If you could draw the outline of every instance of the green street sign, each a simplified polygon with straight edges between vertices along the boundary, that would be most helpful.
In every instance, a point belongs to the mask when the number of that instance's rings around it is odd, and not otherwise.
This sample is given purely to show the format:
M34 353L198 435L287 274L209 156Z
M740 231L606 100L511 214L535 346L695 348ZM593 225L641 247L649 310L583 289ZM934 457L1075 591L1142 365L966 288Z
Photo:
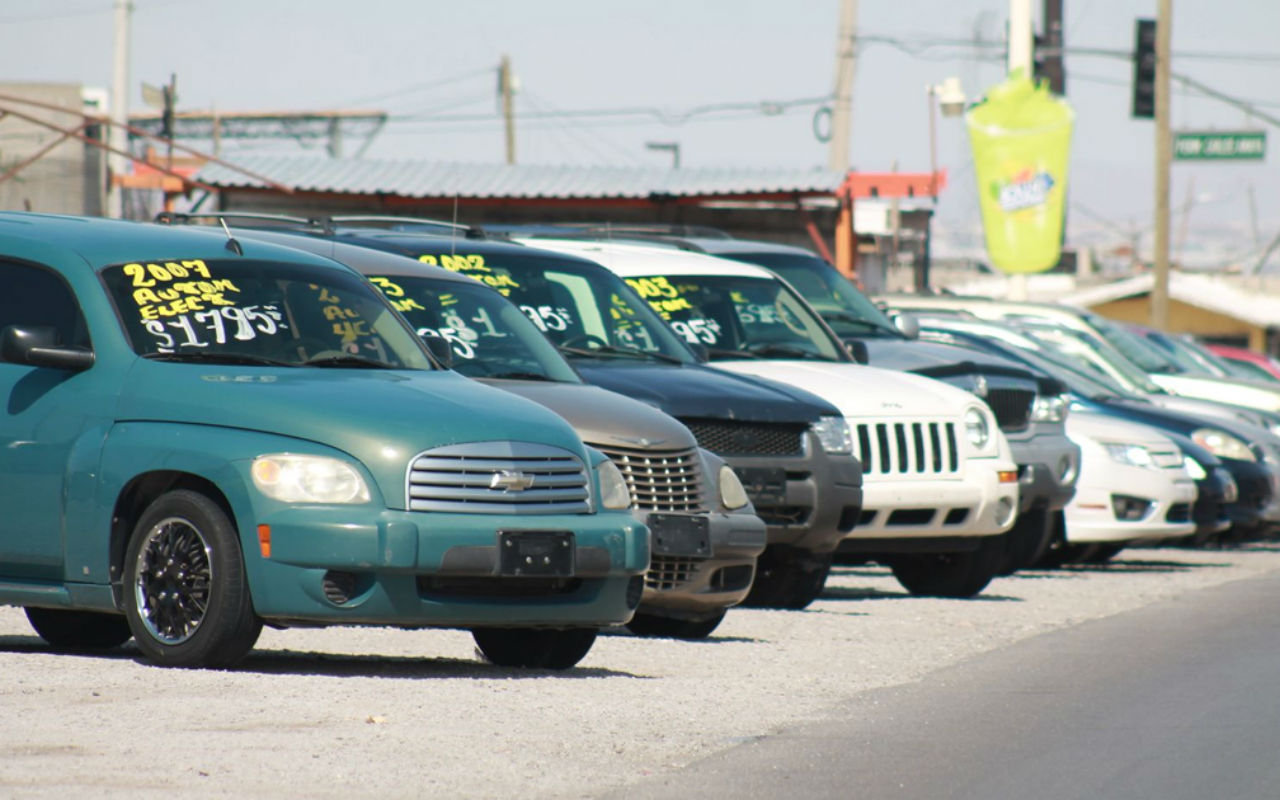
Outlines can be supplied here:
M1175 160L1261 160L1265 157L1266 141L1266 131L1191 131L1174 133L1173 153Z

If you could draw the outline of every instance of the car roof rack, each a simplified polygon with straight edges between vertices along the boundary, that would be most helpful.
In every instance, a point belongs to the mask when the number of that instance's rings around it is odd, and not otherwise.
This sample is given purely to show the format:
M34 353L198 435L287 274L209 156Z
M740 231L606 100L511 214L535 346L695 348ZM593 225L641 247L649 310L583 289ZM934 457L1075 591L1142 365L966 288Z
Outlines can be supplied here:
M430 218L388 215L332 215L319 218L331 231L339 227L383 227L393 230L398 226L410 228L431 230L403 230L408 233L431 233L437 235L452 235L463 234L468 238L485 238L484 230L476 226Z
M731 235L722 230L708 226L658 223L620 223L605 221L585 221L581 222L566 222L523 224L484 224L484 230L509 236L553 236L559 238L589 237L594 238L674 237L693 238L733 239Z
M157 214L154 221L160 224L173 225L188 225L199 224L206 220L216 224L227 221L247 227L304 227L310 229L322 228L321 220L278 214L247 212L193 212L185 213L165 211Z

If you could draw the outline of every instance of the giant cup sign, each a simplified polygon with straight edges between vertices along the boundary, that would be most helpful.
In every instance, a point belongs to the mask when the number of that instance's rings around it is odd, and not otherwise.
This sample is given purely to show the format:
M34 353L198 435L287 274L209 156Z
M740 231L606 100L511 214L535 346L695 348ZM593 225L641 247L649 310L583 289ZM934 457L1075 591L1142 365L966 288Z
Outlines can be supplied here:
M990 90L985 98L965 114L972 148L987 250L992 266L1006 273L1036 273L1052 268L1059 260L1062 241L1069 151L1074 115L1067 104L1027 78L1017 75Z

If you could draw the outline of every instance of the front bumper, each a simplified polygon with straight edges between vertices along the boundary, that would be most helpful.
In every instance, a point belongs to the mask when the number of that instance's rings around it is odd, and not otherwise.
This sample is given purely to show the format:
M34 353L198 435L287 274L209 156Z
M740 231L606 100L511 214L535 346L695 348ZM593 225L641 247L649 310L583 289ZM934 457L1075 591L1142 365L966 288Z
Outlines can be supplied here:
M811 432L805 432L804 454L799 456L755 456L718 453L734 470L743 482L756 513L766 523L769 546L784 545L817 553L829 553L857 523L864 499L862 469L857 459L850 455L836 456L825 453ZM779 473L785 474L780 482L767 477Z
M651 557L639 611L673 617L702 618L739 603L746 597L754 579L756 560L767 544L766 525L756 515L748 513L707 513L711 552L710 558L660 553L660 546L651 541ZM650 512L637 510L634 514L639 521L646 521Z
M600 626L627 622L640 598L640 580L650 558L647 529L625 512L572 515L523 516L413 512L361 507L281 506L261 513L251 524L240 524L255 613L269 622L461 627L496 626ZM499 574L499 531L572 531L576 557L568 577L512 577ZM270 527L270 556L265 558L258 542L262 524ZM347 591L342 602L335 601L334 584Z
M886 552L915 551L910 539L967 538L996 535L1008 530L1013 523L1019 499L1019 485L1016 481L1002 482L998 474L1017 472L1014 464L993 458L970 458L957 478L903 480L877 475L868 479L863 488L863 512L857 526L840 544L841 552Z
M1178 478L1171 475L1174 471L1112 464L1105 473L1106 481L1092 484L1087 473L1076 487L1076 496L1065 510L1067 542L1071 544L1108 542L1113 543L1147 539L1177 537L1194 533L1197 528L1192 516L1192 505L1197 498L1197 484L1178 469ZM1127 520L1118 518L1113 500L1116 495L1137 498L1151 503L1141 519Z
M1221 458L1223 465L1230 473L1238 488L1238 497L1236 501L1227 504L1227 513L1233 525L1249 528L1267 522L1266 512L1276 496L1273 486L1273 470L1261 463L1233 459Z
M1019 513L1035 508L1046 508L1052 511L1064 509L1075 494L1080 462L1080 448L1063 433L1014 432L1006 435L1014 458L1019 467L1020 493Z

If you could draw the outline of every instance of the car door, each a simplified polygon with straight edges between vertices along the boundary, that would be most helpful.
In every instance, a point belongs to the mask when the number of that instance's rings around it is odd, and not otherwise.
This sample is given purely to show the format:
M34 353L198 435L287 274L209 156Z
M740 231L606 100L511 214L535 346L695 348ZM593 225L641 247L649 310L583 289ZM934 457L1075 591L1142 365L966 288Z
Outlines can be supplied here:
M63 580L64 540L63 519L67 498L64 486L68 457L85 424L95 392L83 390L94 369L82 373L3 362L0 356L0 578L25 581L59 581ZM71 289L59 274L48 268L0 259L0 333L9 326L51 326L57 331L59 345L90 347L89 337L82 314Z

